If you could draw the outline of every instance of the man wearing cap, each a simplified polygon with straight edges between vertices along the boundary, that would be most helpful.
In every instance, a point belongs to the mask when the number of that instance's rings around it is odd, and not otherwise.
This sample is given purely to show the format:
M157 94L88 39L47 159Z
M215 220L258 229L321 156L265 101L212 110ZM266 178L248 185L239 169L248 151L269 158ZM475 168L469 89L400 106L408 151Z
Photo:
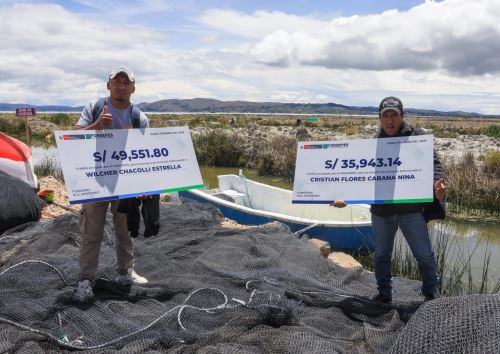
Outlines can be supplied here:
M80 226L81 235L79 265L80 265L79 280L74 295L77 300L84 301L94 296L92 287L97 273L100 249L103 236L107 210L110 204L112 213L116 239L115 245L118 276L115 280L122 285L143 284L147 283L147 279L138 275L134 270L133 247L133 241L129 235L127 225L127 215L117 212L118 201L105 201L83 204L81 209ZM109 129L127 129L132 128L132 104L130 99L135 90L135 78L131 69L124 67L118 67L113 69L109 75L107 85L110 95L104 99L104 105L96 120L93 114L98 101L89 103L84 109L76 125L76 129L92 130ZM148 120L144 113L140 112L139 121L140 128L145 128L149 126Z
M431 244L426 222L424 218L422 203L409 203L407 204L379 204L371 205L372 223L375 244L374 269L379 293L372 300L384 303L392 302L392 285L391 262L395 235L399 227L417 261L423 285L421 289L426 301L436 298L439 279L436 260ZM404 113L402 101L398 98L391 96L383 99L379 106L379 117L381 127L374 138L383 138L426 134L421 129L413 127L403 120ZM441 163L434 151L434 195L439 200L443 200L446 191L443 179L444 175ZM337 207L345 207L346 203L342 200L337 200L330 205Z

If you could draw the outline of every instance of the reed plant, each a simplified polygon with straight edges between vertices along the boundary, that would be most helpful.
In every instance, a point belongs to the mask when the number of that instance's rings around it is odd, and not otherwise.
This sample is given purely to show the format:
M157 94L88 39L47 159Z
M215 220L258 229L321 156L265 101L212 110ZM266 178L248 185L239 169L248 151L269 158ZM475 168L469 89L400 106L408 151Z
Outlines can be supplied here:
M496 178L500 178L500 150L497 150L493 151L487 151L482 157L483 163L484 163L483 167L483 171L486 173L494 173Z
M490 125L484 129L483 134L484 134L491 137L500 138L500 125Z
M484 254L479 254L479 250L480 240L476 240L472 245L460 241L460 237L452 234L447 226L446 222L442 222L430 229L430 235L434 252L436 256L439 275L440 273L439 291L444 296L455 296L469 294L496 293L500 290L500 279L491 279L490 275L491 271L490 263L491 257L491 253L489 250L489 239L484 246ZM411 279L419 279L419 273L417 263L411 252L402 237L397 237L393 255L392 269L393 275ZM471 259L480 257L484 259L479 274L476 274L472 266Z
M258 153L258 166L257 166L259 175L268 175L277 176L289 181L293 180L294 176L296 156L297 142L296 138L290 137L274 137L261 143Z
M479 210L488 211L497 216L500 214L500 178L494 173L486 173L482 171L472 152L466 152L459 160L444 161L444 167L446 179L449 208L452 213L458 214L475 210Z
M44 156L34 167L34 171L38 178L39 177L52 176L59 180L63 181L64 179L61 167L58 163L56 159L52 157Z
M66 113L57 113L53 114L45 114L40 116L41 119L51 123L55 124L59 127L57 128L62 128L73 127L76 123L78 119L79 118L75 115L71 115Z
M235 167L243 167L241 162L244 160L245 149L243 140L238 135L229 133L221 129L215 129L199 134L193 135L193 140L199 165L208 166Z
M489 240L486 240L483 254L479 254L480 241L476 240L471 247L460 241L460 237L451 233L446 222L440 222L430 230L430 236L440 276L439 285L439 291L442 296L456 296L469 294L500 293L500 278L495 279L491 278L491 253L489 249ZM392 276L408 279L419 280L420 276L417 263L403 237L398 233L395 242L392 261ZM354 257L360 262L365 269L373 271L373 262L374 252L353 252ZM475 257L482 257L483 261L480 271L474 271L471 260Z
M25 129L24 120L12 114L0 114L0 131L14 137L18 138L25 134Z

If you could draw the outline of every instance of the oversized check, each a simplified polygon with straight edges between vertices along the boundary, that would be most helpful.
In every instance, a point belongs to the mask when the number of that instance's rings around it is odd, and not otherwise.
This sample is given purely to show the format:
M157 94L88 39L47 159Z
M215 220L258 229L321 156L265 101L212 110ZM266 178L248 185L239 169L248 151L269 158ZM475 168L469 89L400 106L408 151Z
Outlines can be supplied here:
M415 203L420 202L433 202L433 145L434 139L432 135L421 135L416 136L322 142L298 142L297 155L292 203L329 203L337 199L342 199L351 204Z
M204 187L188 127L171 127L165 128L94 130L55 131L55 137L69 199L71 204L128 198L140 195L150 195Z

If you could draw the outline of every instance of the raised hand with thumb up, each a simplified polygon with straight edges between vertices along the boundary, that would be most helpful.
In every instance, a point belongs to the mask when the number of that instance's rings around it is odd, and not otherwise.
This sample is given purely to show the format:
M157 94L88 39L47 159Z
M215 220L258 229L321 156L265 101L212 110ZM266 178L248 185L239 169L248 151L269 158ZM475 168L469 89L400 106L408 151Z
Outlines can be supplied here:
M437 199L441 201L445 196L446 194L446 186L443 179L440 179L436 181L434 185L434 191Z
M109 109L107 105L105 105L99 117L98 123L99 122L100 129L111 129L112 127L112 115L109 111Z

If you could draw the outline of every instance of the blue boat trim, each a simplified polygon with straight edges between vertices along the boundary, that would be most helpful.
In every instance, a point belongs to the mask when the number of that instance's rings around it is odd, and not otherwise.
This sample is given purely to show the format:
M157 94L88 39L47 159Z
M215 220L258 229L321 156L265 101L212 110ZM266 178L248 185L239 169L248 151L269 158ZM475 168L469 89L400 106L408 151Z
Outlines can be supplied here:
M306 232L308 236L320 239L328 242L333 249L354 250L366 249L370 250L374 249L373 237L371 225L355 227L354 225L348 226L328 227L319 224ZM274 221L279 221L289 226L292 232L302 230L312 224L306 222L302 223L283 220L277 217L276 218L257 215L258 210L253 213L247 212L219 203L204 198L188 191L179 192L179 197L190 199L198 202L211 204L217 207L225 217L234 220L243 225L260 225Z

